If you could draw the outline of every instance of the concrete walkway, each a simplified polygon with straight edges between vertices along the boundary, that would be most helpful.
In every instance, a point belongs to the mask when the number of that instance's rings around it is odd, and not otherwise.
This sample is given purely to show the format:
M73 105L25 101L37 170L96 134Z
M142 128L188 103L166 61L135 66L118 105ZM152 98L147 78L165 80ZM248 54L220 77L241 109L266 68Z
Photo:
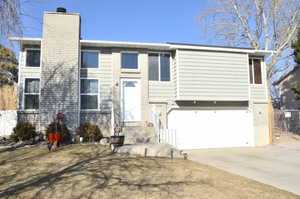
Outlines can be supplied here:
M193 150L186 150L191 160L210 165L227 171L236 174L285 190L300 195L300 144L289 144L284 145L250 148L237 148L215 149Z

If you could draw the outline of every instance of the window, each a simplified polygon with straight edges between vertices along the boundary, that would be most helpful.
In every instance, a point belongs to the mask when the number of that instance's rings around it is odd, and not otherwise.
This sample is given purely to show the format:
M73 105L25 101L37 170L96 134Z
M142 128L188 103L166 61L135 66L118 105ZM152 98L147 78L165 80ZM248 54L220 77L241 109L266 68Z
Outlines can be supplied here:
M124 69L138 69L138 54L136 53L122 53L121 56L121 68Z
M98 80L94 79L81 79L81 89L80 87L81 95L81 109L98 109L99 87Z
M168 54L151 53L148 55L149 63L149 80L154 81L170 81L170 55Z
M40 50L26 50L26 66L29 67L40 67Z
M83 51L81 54L81 68L98 68L99 66L99 52L93 51Z
M24 105L25 109L39 109L39 86L40 80L36 78L26 78L25 81L24 99Z
M254 58L250 58L249 61L249 72L250 84L262 84L262 78L261 63L261 59Z

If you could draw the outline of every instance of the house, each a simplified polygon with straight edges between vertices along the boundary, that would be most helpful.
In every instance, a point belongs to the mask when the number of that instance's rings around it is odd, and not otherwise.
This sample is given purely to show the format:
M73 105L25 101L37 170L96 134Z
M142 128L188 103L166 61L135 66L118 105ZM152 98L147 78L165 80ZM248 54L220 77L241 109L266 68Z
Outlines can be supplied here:
M300 107L300 101L295 98L296 97L294 93L291 89L294 83L295 84L300 84L300 72L299 67L294 67L293 69L274 82L273 85L277 87L279 97L280 101L280 109L287 110L298 110Z
M108 135L113 132L113 127L120 119L126 138L131 137L142 139L151 134L155 135L159 129L171 129L175 131L177 146L181 149L252 146L261 146L269 143L268 106L266 71L264 56L270 52L244 48L240 48L174 43L149 43L81 40L80 35L80 15L57 10L59 12L48 12L44 13L43 34L42 38L10 38L20 43L20 64L18 116L20 121L29 121L37 125L38 129L44 131L47 125L53 121L53 117L56 113L61 112L65 113L67 126L74 131L82 122L92 122L98 124ZM155 125L156 132L151 131L151 124Z

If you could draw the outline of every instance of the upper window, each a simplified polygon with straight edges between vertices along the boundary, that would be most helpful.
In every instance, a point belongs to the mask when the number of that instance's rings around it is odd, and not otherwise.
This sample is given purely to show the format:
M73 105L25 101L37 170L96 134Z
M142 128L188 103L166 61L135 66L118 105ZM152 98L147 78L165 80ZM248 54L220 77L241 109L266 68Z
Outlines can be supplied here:
M26 66L29 67L40 67L40 50L26 50Z
M250 58L249 61L249 72L250 84L262 84L262 74L261 63L261 59L255 58Z
M81 109L98 109L99 95L99 87L98 80L94 79L81 79L81 90L80 88L81 94Z
M122 53L121 56L121 68L124 69L138 69L138 54L136 53Z
M99 66L99 52L97 51L83 51L81 54L81 68L98 68Z
M168 54L151 53L148 55L149 59L149 80L154 81L170 81L170 55Z
M39 107L39 86L40 80L37 78L26 78L25 81L24 99L24 108L27 109L38 109Z

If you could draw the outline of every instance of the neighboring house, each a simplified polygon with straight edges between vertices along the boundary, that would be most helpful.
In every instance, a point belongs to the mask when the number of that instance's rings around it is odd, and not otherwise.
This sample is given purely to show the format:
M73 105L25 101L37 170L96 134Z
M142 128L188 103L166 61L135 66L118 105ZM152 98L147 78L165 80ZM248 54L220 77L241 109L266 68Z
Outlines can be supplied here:
M43 38L10 38L20 42L20 70L18 116L19 120L35 123L42 132L52 120L56 112L63 112L66 116L66 121L70 129L75 130L82 122L93 122L100 126L107 134L112 133L112 124L120 119L125 127L124 133L126 137L130 137L134 128L139 129L133 135L142 139L152 122L156 129L172 129L176 134L177 148L184 149L223 147L252 146L265 145L269 143L268 113L268 104L266 74L264 56L269 52L243 48L222 47L172 43L147 43L83 40L80 39L80 15L61 12L48 13L44 13Z
M299 84L300 84L300 72L299 67L295 67L295 68L283 76L278 80L273 83L273 85L277 87L278 92L280 100L280 108L284 110L298 110L300 107L300 101L298 100L296 100L294 92L291 89L294 83Z

